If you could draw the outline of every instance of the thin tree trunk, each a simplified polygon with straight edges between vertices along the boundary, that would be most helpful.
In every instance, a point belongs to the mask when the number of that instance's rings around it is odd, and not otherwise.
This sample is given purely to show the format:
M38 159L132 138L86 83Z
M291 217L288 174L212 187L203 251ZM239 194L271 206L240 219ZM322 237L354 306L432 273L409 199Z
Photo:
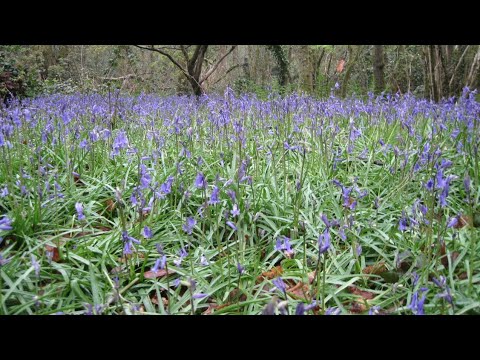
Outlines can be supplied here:
M346 69L345 72L344 78L341 87L341 97L345 97L346 95L347 87L351 74L352 69L355 64L357 59L360 52L360 47L359 45L356 49L352 46L348 46L350 51L348 64Z
M325 53L325 49L322 49L322 51L318 59L314 65L313 74L313 92L315 92L317 88L318 83L318 74L321 63Z
M375 83L375 93L380 93L384 90L385 86L384 79L384 65L385 67L384 58L384 52L383 45L375 45L374 48L374 70L373 68Z
M440 101L439 100L439 91L437 85L435 74L435 63L434 65L435 57L435 50L434 45L429 45L429 52L428 50L429 56L429 68L431 84L433 92L433 100L436 102Z
M470 46L471 45L467 45L452 73L452 75L449 82L449 88L453 89L457 88L453 86L454 82L455 76L466 54Z
M478 82L477 74L479 70L480 66L480 46L478 46L477 51L474 58L472 62L471 68L467 79L466 86L472 87L476 85L476 82Z

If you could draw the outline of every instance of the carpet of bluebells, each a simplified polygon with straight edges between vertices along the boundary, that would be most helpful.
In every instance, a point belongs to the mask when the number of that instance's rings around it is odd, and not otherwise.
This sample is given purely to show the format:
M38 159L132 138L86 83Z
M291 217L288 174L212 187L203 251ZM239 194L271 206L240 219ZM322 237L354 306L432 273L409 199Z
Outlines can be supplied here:
M403 95L340 99L333 96L323 100L300 95L281 96L273 94L264 101L252 95L236 95L228 89L223 95L192 97L127 96L118 93L105 96L97 94L57 95L16 101L0 109L0 314L365 314L480 314L480 255L479 159L480 105L475 99L475 93L465 89L462 96L436 103Z

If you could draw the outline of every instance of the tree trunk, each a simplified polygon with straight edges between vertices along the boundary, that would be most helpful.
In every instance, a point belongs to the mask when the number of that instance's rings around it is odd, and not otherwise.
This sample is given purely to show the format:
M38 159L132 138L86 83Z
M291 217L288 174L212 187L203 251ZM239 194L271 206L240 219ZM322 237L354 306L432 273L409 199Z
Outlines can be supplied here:
M438 87L437 79L436 74L435 48L435 46L433 45L429 45L428 48L429 70L429 75L433 92L433 100L437 103L440 99L440 95Z
M194 52L193 56L189 60L187 65L188 75L188 79L192 87L193 93L197 96L202 95L203 91L202 87L200 83L200 78L203 64L206 52L208 48L208 45L197 45Z
M320 68L321 63L325 53L325 49L322 49L322 51L320 55L314 65L313 74L313 87L312 89L315 94L318 84L318 75Z
M279 83L282 87L287 85L290 77L289 71L288 66L289 68L288 56L284 48L280 45L268 45L267 47L272 53L279 69L278 73L278 77Z
M374 70L373 68L375 83L375 93L380 93L384 90L385 86L384 79L384 69L385 65L384 60L384 52L383 45L375 45L374 48Z
M343 81L341 87L341 97L345 97L346 95L347 88L348 82L350 78L352 69L355 64L359 54L361 50L359 45L356 49L353 46L349 46L349 54L348 58L349 58Z
M466 86L473 87L477 85L479 80L477 75L480 68L480 46L478 46L477 51L473 60L472 63L469 74L467 79Z

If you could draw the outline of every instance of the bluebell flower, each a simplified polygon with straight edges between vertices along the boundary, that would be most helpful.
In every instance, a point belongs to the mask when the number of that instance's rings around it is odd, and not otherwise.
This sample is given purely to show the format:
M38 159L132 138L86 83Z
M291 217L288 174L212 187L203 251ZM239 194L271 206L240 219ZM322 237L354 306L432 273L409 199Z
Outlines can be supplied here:
M199 299L204 298L210 296L207 294L201 293L197 293L192 296L194 300L195 299Z
M360 256L362 253L362 247L359 243L356 247L356 252L357 256Z
M413 286L416 286L418 282L420 277L419 276L416 272L413 272L412 275L413 280L412 283Z
M298 303L295 311L295 315L305 315L305 306L303 302L299 302L301 303Z
M75 205L75 206L77 213L78 219L81 221L85 219L85 217L83 213L83 205L81 203L77 202Z
M31 254L31 263L34 268L36 276L39 277L40 273L40 264L36 259L35 255L33 254Z
M186 258L184 257L188 256L188 253L184 247L182 247L179 252L179 254L181 258Z
M237 204L234 204L232 210L230 212L233 217L238 216L240 215L240 211L239 210Z
M160 187L160 191L161 195L159 197L163 199L165 196L171 193L172 186L174 179L174 177L173 176L169 176L166 181Z
M327 227L328 229L331 225L326 215L324 214L322 214L321 217L322 220Z
M275 248L275 250L280 251L282 251L283 247L283 244L281 239L279 238L277 238Z
M204 254L202 254L201 257L200 261L201 265L206 266L210 265L209 264L209 263Z
M453 165L452 161L451 161L447 159L442 159L441 162L441 168L446 169L452 166Z
M446 281L446 277L444 276L440 276L439 279L433 277L432 281L436 284L435 285L439 287L439 288L444 291L436 295L436 297L440 298L444 298L448 303L453 304L453 298L450 289L447 284Z
M219 197L219 191L220 191L218 187L216 186L214 186L214 188L210 197L209 204L214 205L220 202Z
M449 228L457 226L458 222L458 217L454 216L456 217L452 217L449 221L447 225L447 228Z
M237 229L236 225L231 221L227 221L226 224L234 230L236 231Z
M240 263L237 263L237 272L238 270L239 274L243 274L243 273L245 269Z
M436 183L435 188L438 189L442 189L444 188L446 184L446 180L443 176L443 170L441 169L440 168L437 172L436 179Z
M369 309L368 315L377 315L379 314L380 306L374 306Z
M5 265L10 262L12 258L5 259L1 253L0 254L0 267L4 266Z
M426 290L423 294L422 298L420 300L418 299L419 295L417 290L412 296L411 304L407 307L416 315L424 315L424 303L426 299ZM424 289L420 289L421 292Z
M402 211L402 216L399 221L399 230L403 232L409 229L409 223L404 211Z
M269 302L262 311L262 315L275 315L276 304L276 300L273 300Z
M274 279L273 278L272 282L278 290L279 289L282 293L286 294L286 285L281 277L278 277Z
M149 186L151 181L151 177L145 165L143 164L141 164L140 169L140 187L141 189L145 189Z
M145 225L143 229L143 234L144 238L148 239L152 238L152 233L150 228L146 225Z
M321 254L325 253L330 247L330 233L328 228L318 237L319 253Z
M188 256L188 253L185 248L182 247L179 251L179 259L174 260L173 263L178 267L180 267L182 262L184 258Z
M433 191L434 183L433 179L429 179L425 185L425 186L428 191Z
M164 254L163 246L159 243L156 243L156 246L155 244L157 252L161 255L165 255Z
M156 261L154 265L151 269L152 272L157 272L160 270L158 269L163 269L164 267L164 262L163 264L163 268L162 265L162 258L158 258L157 260L156 258Z
M201 172L200 171L197 175L195 182L195 186L198 188L203 189L205 189L207 185L205 177L203 173Z
M191 235L194 227L196 225L196 221L194 217L189 217L186 219L186 223L182 226L182 228L188 235Z
M136 243L136 244L140 244L140 241L130 236L129 235L127 231L122 231L122 239L124 243L124 248L123 253L124 255L131 254L132 254L132 248L134 248L133 244Z
M7 186L5 186L1 189L0 194L0 198L5 198L9 193Z
M124 130L120 130L122 131L119 131L114 141L112 146L113 148L111 155L113 157L118 155L121 149L128 147L128 140L126 132Z
M341 311L338 307L329 307L331 308L327 308L325 312L325 315L338 315L342 312Z
M229 190L226 191L227 195L231 198L232 202L235 202L236 200L236 194L234 190L229 189Z
M13 229L11 225L12 221L11 219L10 219L5 215L4 214L0 220L0 230L6 231L11 230Z
M464 187L468 197L469 193L470 195L471 181L469 175L467 174L464 179Z
M280 236L282 237L277 238L275 249L278 251L283 251L283 250L289 255L293 254L294 252L291 247L290 238L289 238L285 236Z

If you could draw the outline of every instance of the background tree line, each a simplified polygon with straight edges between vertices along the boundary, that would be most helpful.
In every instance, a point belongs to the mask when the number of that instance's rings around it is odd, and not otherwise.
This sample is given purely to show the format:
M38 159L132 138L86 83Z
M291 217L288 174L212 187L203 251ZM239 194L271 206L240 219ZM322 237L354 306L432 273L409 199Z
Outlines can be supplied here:
M480 88L480 45L238 45L27 45L1 45L0 50L0 97L5 98L13 96L33 96L57 92L70 93L81 91L110 91L116 89L134 94L142 92L155 92L163 95L182 94L196 94L221 92L228 86L239 92L254 92L261 96L267 96L272 90L284 93L298 91L321 97L330 96L333 90L337 96L344 97L354 93L365 96L368 92L413 93L418 96L435 100L458 95L465 86Z

